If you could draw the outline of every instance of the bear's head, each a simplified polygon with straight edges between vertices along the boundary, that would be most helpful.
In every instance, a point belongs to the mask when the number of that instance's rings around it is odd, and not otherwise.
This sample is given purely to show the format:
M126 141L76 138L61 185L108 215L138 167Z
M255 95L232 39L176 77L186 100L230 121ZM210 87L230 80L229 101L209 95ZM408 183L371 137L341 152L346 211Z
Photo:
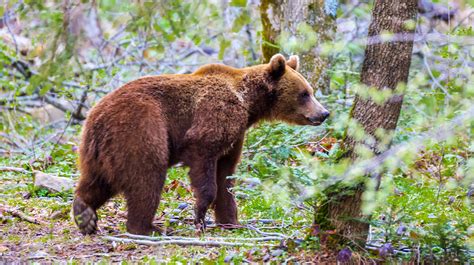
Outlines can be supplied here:
M299 64L299 60L298 56L291 56L288 61L280 54L276 54L271 59L266 68L268 75L269 89L273 91L277 96L276 101L272 109L272 119L276 119L295 124L302 125L320 125L330 114L328 110L321 105L315 98L313 89L305 78L298 72Z

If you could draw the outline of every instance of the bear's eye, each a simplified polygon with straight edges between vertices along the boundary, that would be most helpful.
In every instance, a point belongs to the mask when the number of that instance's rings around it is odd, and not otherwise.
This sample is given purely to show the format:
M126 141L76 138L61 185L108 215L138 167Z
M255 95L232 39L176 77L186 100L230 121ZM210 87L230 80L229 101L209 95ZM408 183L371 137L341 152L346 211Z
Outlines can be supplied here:
M310 97L309 93L306 91L302 93L300 94L302 95L300 95L302 99L306 99Z

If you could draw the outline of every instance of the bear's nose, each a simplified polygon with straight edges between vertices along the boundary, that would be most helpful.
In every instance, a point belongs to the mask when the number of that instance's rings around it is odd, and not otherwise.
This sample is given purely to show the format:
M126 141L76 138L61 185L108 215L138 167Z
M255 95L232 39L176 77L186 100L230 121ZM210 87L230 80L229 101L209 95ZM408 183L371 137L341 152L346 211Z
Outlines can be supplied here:
M327 111L325 111L321 114L322 118L322 121L326 120L330 115L330 112L326 110Z

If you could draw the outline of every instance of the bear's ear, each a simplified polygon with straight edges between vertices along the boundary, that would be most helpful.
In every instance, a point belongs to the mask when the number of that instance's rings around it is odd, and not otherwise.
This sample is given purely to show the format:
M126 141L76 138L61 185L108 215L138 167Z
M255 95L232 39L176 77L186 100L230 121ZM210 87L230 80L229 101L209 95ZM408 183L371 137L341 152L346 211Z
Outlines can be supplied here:
M286 61L283 55L279 54L275 54L277 55L273 55L269 63L268 70L271 76L276 79L280 78L285 72L286 62Z
M292 55L286 63L287 65L296 71L298 71L299 67L299 56L295 55Z

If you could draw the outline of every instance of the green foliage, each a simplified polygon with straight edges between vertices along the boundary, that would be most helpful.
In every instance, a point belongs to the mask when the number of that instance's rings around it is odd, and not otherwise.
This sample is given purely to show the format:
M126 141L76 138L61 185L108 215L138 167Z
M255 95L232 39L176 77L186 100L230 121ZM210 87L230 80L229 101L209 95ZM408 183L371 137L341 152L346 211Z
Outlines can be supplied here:
M394 245L407 247L420 252L421 257L426 260L446 261L452 259L459 259L464 262L468 260L468 250L466 244L469 237L468 228L474 216L470 208L471 203L466 196L466 190L458 187L448 190L440 188L440 183L433 183L433 180L421 180L410 179L404 176L397 176L392 180L395 192L388 196L385 209L377 212L374 225L383 238Z
M282 32L278 38L279 45L284 52L290 54L297 54L311 49L311 47L314 47L317 42L317 35L315 31L306 23L302 22L297 27L297 34L295 37L288 32Z
M474 178L474 122L470 120L450 130L451 136L442 143L423 138L423 152L415 152L409 148L420 134L446 124L472 106L474 98L474 82L471 67L472 55L460 39L474 36L473 27L461 25L445 34L453 39L450 43L418 42L413 56L409 82L393 92L386 90L380 91L360 84L360 68L364 54L363 30L353 40L346 33L336 33L335 40L320 46L321 55L331 58L329 94L316 96L332 113L330 120L320 127L299 127L276 123L260 123L248 132L238 172L232 176L238 184L233 190L238 200L241 219L273 219L283 223L278 231L292 235L294 246L271 261L284 262L292 251L323 249L326 240L307 231L313 220L313 210L333 194L362 181L366 183L363 211L371 216L372 238L375 245L390 244L397 249L410 249L384 258L399 261L412 261L419 256L422 262L439 263L455 260L466 263L472 261L473 236L472 185ZM260 42L259 19L252 1L233 0L223 6L216 1L181 1L177 0L137 3L112 0L97 1L97 9L101 22L105 21L102 46L98 48L85 41L83 34L74 35L66 26L66 14L57 2L23 1L18 8L21 21L33 22L22 29L31 42L27 55L18 54L14 46L0 39L0 152L0 165L20 167L31 172L35 170L77 179L77 150L81 125L74 125L70 118L73 110L66 111L64 121L47 123L25 113L37 107L28 105L30 98L43 100L45 96L64 99L76 107L84 90L90 92L86 106L93 106L103 95L129 80L147 74L186 73L207 62L223 62L236 66L252 65L259 58L253 56ZM31 209L68 212L73 191L55 193L33 186L32 173L1 172L0 177L0 202L26 212ZM372 140L376 138L387 144L393 135L393 144L408 143L408 147L381 164L382 179L379 191L375 190L376 180L361 178L364 174L358 169L346 174L356 163L343 158L345 151L342 143L346 133L358 139ZM396 132L377 131L376 135L368 136L357 122L348 119L354 95L383 104L395 93L404 93L404 102ZM192 217L192 197L186 168L175 167L169 170L159 214L169 215L166 225L181 233L193 233L192 225L169 221L171 217L181 220ZM167 261L188 263L190 255L203 262L246 262L250 256L261 262L264 256L271 256L271 250L257 248L240 252L227 248L217 249L211 256L198 258L197 254L206 249L176 249ZM317 42L315 31L305 23L298 25L296 37L284 31L276 44L266 43L289 53L298 53L314 49ZM367 25L371 4L344 5L337 16L350 22L363 21ZM114 212L98 211L102 220L127 208L121 198L114 200ZM234 236L258 236L251 231L239 229L229 232L218 231L215 235ZM25 62L31 72L30 77L12 65L18 61ZM334 14L335 1L325 1L329 13ZM20 243L21 236L9 235L8 242ZM358 149L367 159L375 155L366 149ZM161 260L146 256L142 262L156 263ZM430 22L421 17L416 23L419 28ZM5 226L13 227L18 220L8 219ZM39 239L44 242L54 240L48 235ZM11 5L0 6L0 15ZM126 231L122 224L117 224L119 231ZM368 256L378 255L379 248Z

